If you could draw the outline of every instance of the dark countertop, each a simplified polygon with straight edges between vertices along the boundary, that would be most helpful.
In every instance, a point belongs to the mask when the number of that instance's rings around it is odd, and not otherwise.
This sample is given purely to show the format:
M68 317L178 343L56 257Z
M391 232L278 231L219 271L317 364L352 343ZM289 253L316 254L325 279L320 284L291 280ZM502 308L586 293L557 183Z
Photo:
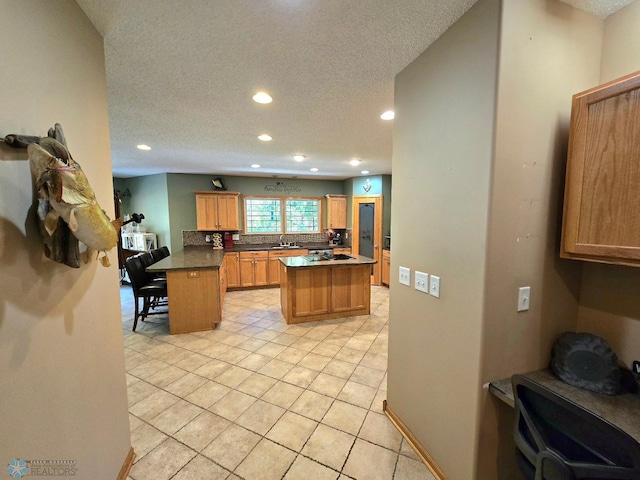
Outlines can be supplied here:
M377 261L368 257L356 255L351 255L352 258L347 260L332 260L316 261L308 260L305 256L289 257L280 258L280 260L286 267L291 268L320 267L324 267L352 265L354 266L358 265L373 264L377 263Z
M213 249L209 246L189 246L184 249L174 253L155 263L145 269L150 272L159 272L171 270L187 270L210 269L219 269L224 259L224 255L225 251L221 249Z
M617 427L628 434L640 443L640 394L625 393L613 396L596 393L569 385L560 380L549 369L545 369L524 374L522 375L549 389ZM515 402L510 378L490 383L489 388L490 392L513 407Z

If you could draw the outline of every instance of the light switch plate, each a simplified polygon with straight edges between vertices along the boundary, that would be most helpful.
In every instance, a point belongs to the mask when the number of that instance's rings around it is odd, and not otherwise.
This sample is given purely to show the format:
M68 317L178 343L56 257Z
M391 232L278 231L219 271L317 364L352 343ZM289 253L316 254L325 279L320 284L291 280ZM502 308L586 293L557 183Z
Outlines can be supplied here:
M410 278L410 269L406 267L399 267L399 283L404 285L409 286L411 285Z
M525 287L519 287L518 304L517 312L525 311L529 310L530 296L530 285Z
M414 285L416 290L421 291L428 294L429 292L429 275L423 272L415 271L415 280Z
M441 297L440 296L440 277L434 275L430 275L430 283L429 294L437 298Z
M240 239L240 235L238 234L232 234L232 240L237 241Z

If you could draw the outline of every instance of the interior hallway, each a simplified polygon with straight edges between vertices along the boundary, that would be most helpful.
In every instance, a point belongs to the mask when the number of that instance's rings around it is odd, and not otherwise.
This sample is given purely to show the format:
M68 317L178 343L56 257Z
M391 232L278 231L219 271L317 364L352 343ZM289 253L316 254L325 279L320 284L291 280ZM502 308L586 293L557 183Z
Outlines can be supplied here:
M215 331L169 336L167 315L152 316L147 323L139 322L137 332L132 332L133 297L129 286L122 286L121 296L132 446L138 456L128 478L137 480L194 479L296 480L352 479L365 480L435 480L431 474L381 410L386 394L388 315L388 288L372 286L371 315L288 326L281 317L279 289L246 290L227 293L221 325Z

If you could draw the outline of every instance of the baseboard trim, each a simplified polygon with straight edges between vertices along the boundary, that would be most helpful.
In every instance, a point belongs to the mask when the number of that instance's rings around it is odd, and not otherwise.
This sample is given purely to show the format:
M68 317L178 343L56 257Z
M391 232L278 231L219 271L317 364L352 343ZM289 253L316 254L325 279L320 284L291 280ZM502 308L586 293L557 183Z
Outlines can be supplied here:
M390 409L386 400L383 400L383 411L411 446L423 462L436 478L438 480L448 480L447 477L443 471L435 461L428 453L413 434L397 415Z
M127 477L131 469L136 456L133 447L131 447L118 475L117 480L126 480Z

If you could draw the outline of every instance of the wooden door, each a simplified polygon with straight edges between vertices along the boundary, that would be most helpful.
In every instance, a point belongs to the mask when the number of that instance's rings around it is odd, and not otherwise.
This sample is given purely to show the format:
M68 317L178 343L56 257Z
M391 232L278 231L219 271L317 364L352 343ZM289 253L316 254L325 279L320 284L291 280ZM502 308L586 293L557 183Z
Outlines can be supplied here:
M327 195L328 210L327 215L327 228L332 229L347 229L347 197L342 195L338 196L331 195Z
M262 258L254 258L254 286L263 286L268 284L268 272L269 260L266 256Z
M381 270L381 284L389 286L390 282L390 252L387 250L383 250Z
M238 287L240 286L240 272L239 257L239 253L235 252L230 253L226 253L225 256L226 276L227 280L227 288Z
M248 286L255 286L254 261L253 257L245 258L241 257L239 262L240 264L240 278L241 286L245 287Z
M239 230L238 207L238 195L232 195L218 194L217 198L218 200L217 204L218 218L218 230Z
M382 195L372 195L370 196L354 196L352 199L353 208L352 217L352 254L357 255L361 255L360 242L360 206L364 204L373 204L374 212L373 243L373 253L371 257L378 262L373 265L371 279L371 283L375 285L381 285L382 240L382 218L383 208Z
M218 221L217 218L217 200L215 196L210 195L196 194L196 204L197 226L197 230L216 230Z
M561 257L600 262L640 266L640 218L637 211L640 205L640 123L640 72L630 75L573 96L566 181Z

